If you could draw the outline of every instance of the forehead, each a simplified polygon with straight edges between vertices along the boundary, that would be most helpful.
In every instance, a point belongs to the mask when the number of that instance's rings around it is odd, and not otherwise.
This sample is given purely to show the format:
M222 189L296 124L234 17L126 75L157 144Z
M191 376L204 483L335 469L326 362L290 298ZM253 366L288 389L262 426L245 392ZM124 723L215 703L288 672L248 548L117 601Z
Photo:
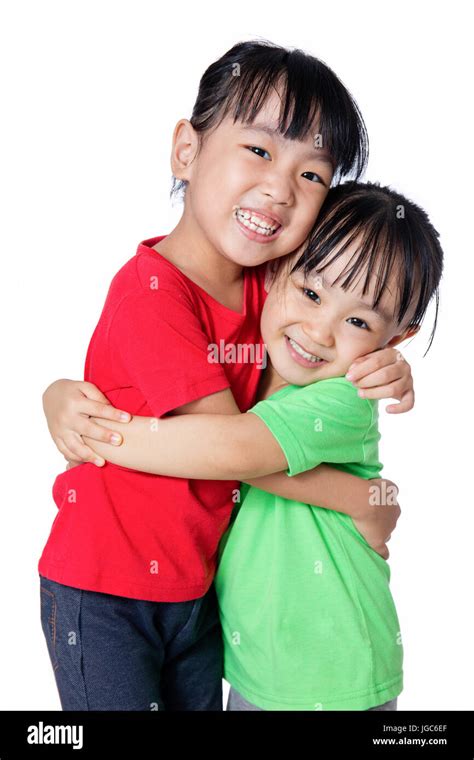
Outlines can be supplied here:
M380 264L376 263L375 268L368 280L365 293L363 292L368 270L368 262L363 265L353 281L344 289L342 285L348 276L352 265L356 259L358 248L357 241L354 241L348 248L337 256L322 264L320 269L316 269L309 273L305 278L309 286L328 291L337 287L339 296L351 307L373 311L382 323L388 326L393 325L396 320L397 304L399 295L397 285L398 273L395 269L390 273L377 306L374 305L378 282L378 268ZM299 274L304 276L302 269Z
M243 121L239 119L234 123L232 116L228 113L222 123L231 131L236 131L249 137L257 137L269 139L286 148L291 148L300 152L303 158L316 158L329 164L334 171L334 162L330 152L322 143L322 139L319 129L319 124L317 116L310 125L304 139L291 139L285 136L278 128L282 103L280 96L276 92L272 91L252 123ZM291 114L289 114L286 125L291 122Z

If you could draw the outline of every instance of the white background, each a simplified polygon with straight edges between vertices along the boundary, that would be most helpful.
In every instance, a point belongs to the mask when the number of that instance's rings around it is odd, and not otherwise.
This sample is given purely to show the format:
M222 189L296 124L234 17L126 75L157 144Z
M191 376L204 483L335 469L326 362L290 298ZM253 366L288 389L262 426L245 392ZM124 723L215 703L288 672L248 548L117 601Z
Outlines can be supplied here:
M365 118L370 136L371 158L366 178L388 183L425 207L440 234L446 257L438 331L432 348L424 359L433 312L428 313L423 332L402 351L412 365L416 391L416 409L399 417L386 414L380 403L383 473L398 483L403 514L390 545L393 594L399 611L405 651L405 686L398 709L474 709L473 666L472 564L473 500L470 486L473 419L471 381L473 363L470 325L473 281L472 210L472 42L465 3L407 2L241 2L234 4L47 0L40 2L3 2L0 19L1 107L1 204L2 450L0 686L0 709L61 709L40 623L37 563L57 510L51 495L52 482L65 463L49 438L41 407L41 392L56 377L82 378L86 349L113 274L134 254L139 240L170 232L180 215L181 206L171 207L169 154L173 127L180 117L190 117L200 77L208 65L238 41L259 37L309 52L329 64L355 96Z

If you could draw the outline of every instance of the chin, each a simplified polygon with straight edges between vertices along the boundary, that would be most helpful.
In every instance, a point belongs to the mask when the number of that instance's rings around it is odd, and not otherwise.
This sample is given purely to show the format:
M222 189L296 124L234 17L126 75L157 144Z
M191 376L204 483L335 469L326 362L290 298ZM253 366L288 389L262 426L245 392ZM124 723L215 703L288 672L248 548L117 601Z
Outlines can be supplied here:
M293 367L286 367L279 371L280 376L284 378L289 384L300 386L305 386L310 384L319 378L314 377L311 373L307 373L299 371Z

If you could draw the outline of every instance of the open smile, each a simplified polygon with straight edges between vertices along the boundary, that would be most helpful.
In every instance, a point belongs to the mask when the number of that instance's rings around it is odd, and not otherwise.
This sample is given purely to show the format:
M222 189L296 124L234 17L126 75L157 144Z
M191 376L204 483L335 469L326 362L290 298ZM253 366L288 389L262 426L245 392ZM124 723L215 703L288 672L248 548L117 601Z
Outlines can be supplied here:
M294 361L295 361L302 366L314 368L320 366L328 362L324 359L312 354L304 349L303 347L287 335L285 335L286 344L289 352Z
M279 235L283 228L282 224L277 220L258 211L250 208L243 208L238 206L234 206L233 211L233 216L241 232L249 239L265 243L275 240Z

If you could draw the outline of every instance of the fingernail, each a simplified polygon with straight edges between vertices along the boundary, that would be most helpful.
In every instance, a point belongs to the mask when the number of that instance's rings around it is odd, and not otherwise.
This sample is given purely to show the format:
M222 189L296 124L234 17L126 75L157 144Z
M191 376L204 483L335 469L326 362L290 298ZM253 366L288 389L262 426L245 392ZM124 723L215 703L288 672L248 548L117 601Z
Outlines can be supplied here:
M358 393L359 397L365 397L365 393L364 390L360 389L359 388Z
M130 416L128 413L122 412L120 414L120 419L123 421L129 421L130 417Z
M346 377L348 380L352 380L354 376L352 372L348 371L350 372L346 373Z
M104 460L100 459L95 459L94 462L97 466L101 466L105 463Z
M111 442L115 444L116 443L120 443L121 441L121 437L119 434L115 433L110 436L110 438Z

